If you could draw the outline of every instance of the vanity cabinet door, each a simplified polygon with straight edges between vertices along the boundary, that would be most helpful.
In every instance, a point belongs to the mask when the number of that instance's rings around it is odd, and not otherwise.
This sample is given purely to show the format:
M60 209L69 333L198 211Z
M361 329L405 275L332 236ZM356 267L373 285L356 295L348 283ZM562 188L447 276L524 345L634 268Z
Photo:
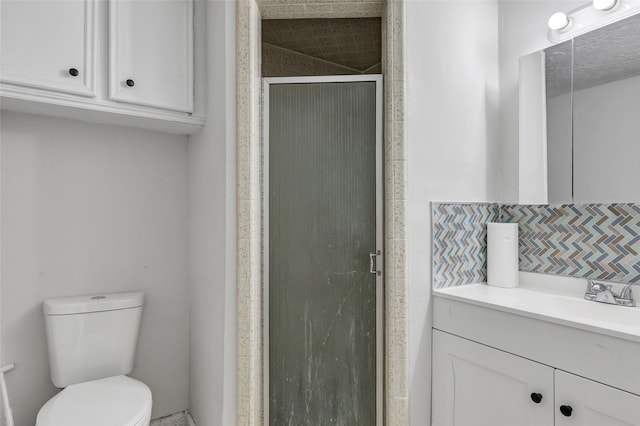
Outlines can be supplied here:
M434 330L433 338L432 426L552 426L554 421L553 372L552 368L476 343L449 334Z
M555 373L556 393L556 426L640 426L640 396L629 393L580 377L561 371L557 369Z
M42 0L2 0L2 7L0 33L0 79L4 86L15 91L47 91L91 97L95 96L94 85L95 29L95 0L58 1Z
M110 0L110 31L109 35L110 47L110 100L160 108L183 112L193 112L193 0L167 0L159 1L137 0Z

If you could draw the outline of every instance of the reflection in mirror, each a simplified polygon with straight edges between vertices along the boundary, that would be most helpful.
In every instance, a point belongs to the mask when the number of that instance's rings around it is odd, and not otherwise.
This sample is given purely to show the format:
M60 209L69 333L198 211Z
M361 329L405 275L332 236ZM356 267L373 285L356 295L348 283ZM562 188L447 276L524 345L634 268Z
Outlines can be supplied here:
M550 47L544 51L545 65L546 106L547 142L547 161L548 203L553 204L564 204L571 203L573 190L572 179L572 58L573 42L569 41Z
M520 59L520 203L640 203L640 14L630 17Z
M574 155L574 203L614 202L640 202L640 14L580 36L574 39L573 125Z

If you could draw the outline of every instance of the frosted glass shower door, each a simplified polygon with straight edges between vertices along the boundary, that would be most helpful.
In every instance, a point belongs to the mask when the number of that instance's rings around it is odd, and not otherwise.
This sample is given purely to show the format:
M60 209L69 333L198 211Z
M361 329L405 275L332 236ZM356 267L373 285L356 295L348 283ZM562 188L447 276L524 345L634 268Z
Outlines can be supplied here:
M380 111L378 99L379 80L346 82L270 84L268 90L268 252L268 392L269 424L274 425L376 425L379 388L379 339L381 335L377 304L381 295L381 276L370 272L370 253L381 249L377 231L381 210L377 200L381 173L379 169L380 137L377 121Z

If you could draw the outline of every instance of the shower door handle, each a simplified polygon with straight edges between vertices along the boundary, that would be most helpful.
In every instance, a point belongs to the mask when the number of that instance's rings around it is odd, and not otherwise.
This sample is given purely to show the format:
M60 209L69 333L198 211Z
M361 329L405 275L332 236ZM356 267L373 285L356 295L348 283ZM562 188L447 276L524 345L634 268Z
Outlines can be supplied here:
M370 259L369 272L372 274L381 275L382 271L377 269L378 259L382 254L380 250L376 251L369 254Z

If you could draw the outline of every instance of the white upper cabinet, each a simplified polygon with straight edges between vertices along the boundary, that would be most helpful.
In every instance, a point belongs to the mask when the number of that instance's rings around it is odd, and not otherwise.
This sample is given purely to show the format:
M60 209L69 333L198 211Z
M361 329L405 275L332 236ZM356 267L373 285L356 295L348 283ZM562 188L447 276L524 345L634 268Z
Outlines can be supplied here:
M95 0L43 1L2 0L0 35L0 78L2 82L30 88L41 89L90 97L95 97L95 20Z
M193 0L2 0L1 17L0 96L2 109L68 118L100 123L130 126L175 133L194 133L204 125L204 104L194 99L197 87L205 82L195 79L203 77L204 57L194 58L194 40L202 44L204 26L200 26L201 34L195 35L194 16L204 7L202 2L197 6Z
M185 112L193 112L193 3L189 0L110 0L110 27L109 38L110 68L109 95L112 100Z

